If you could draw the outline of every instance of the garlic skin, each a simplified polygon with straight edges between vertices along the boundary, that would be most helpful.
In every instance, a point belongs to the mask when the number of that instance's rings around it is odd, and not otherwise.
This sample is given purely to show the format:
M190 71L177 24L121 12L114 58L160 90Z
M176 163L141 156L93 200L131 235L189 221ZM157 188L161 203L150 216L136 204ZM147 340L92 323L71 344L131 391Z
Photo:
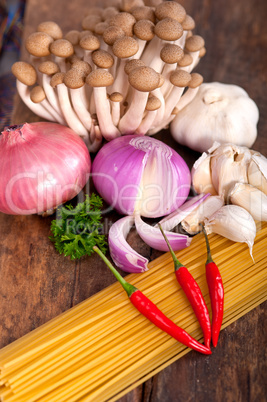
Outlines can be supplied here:
M267 195L265 194L257 188L251 185L252 184L237 183L233 188L229 194L229 197L232 204L237 205L246 209L252 216L255 220L262 221L267 221Z
M224 205L218 210L208 219L204 221L204 225L207 232L207 234L214 233L218 234L231 240L235 242L243 242L247 243L249 248L251 257L253 258L252 254L252 250L256 233L256 225L254 220L250 213L243 208L239 206L230 204L232 205Z
M217 82L202 84L193 100L179 112L170 125L170 131L174 139L179 143L199 152L207 151L215 141L222 143L229 142L237 145L249 147L255 142L257 135L257 125L259 117L259 111L257 106L244 89L236 85L230 85Z
M267 195L267 158L262 155L258 153L253 153L252 155L252 159L248 167L248 180L249 184L250 184L262 191L263 193Z

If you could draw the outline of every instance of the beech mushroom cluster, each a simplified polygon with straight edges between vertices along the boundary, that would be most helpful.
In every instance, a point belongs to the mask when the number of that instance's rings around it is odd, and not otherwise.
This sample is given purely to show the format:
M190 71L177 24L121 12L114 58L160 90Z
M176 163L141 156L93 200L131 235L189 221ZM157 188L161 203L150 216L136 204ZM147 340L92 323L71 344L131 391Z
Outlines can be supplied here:
M18 92L25 104L36 114L45 119L67 125L85 140L90 151L95 152L100 148L102 139L110 140L121 135L134 133L151 135L168 126L180 109L185 107L195 96L203 80L202 75L191 72L205 53L205 44L203 38L192 33L195 27L194 19L188 15L183 7L175 1L141 0L109 1L106 8L90 8L81 22L81 31L73 30L64 34L58 24L51 21L43 22L37 28L37 32L30 34L25 43L26 48L30 55L30 62L16 62L12 67L12 72L16 76Z

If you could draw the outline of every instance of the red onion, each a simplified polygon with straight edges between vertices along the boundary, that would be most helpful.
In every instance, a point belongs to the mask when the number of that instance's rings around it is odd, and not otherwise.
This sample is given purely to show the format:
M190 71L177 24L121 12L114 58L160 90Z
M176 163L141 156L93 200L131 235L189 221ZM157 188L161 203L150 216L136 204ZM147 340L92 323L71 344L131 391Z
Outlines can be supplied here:
M91 161L88 149L81 138L71 129L55 123L38 122L5 128L0 137L0 211L7 214L24 215L46 212L71 199L79 193L88 180L91 166Z
M170 147L162 142L151 137L134 135L126 135L117 138L104 145L97 154L92 167L93 181L98 192L107 203L113 206L119 213L130 215L136 212L143 216L155 218L166 215L177 209L186 199L189 193L191 180L190 172L188 167L182 157Z

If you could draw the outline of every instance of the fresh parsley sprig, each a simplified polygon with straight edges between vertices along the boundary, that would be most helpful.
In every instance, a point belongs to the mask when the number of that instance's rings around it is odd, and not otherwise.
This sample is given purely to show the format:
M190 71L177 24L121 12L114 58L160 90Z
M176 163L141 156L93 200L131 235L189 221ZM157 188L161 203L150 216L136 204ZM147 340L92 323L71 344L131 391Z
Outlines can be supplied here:
M103 203L101 198L93 193L90 197L86 194L84 202L80 203L74 208L71 204L64 206L58 210L58 214L57 218L51 222L51 231L54 235L49 238L54 243L55 247L59 253L69 257L73 260L86 255L90 256L93 252L93 247L98 246L104 254L107 249L106 235L102 234L103 228L101 210Z

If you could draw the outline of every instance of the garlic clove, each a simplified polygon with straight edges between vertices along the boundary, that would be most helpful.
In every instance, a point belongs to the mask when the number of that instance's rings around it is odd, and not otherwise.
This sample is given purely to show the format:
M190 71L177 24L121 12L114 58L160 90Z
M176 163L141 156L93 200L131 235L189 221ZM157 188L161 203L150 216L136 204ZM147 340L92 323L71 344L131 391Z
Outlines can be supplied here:
M219 196L210 196L206 199L196 208L181 221L181 225L184 230L189 234L193 235L201 231L201 223L203 223L205 219L207 219L213 215L216 211L224 205L224 201L223 197Z
M208 234L212 233L216 233L231 240L235 242L243 242L247 243L249 248L250 254L253 260L252 251L254 241L256 234L256 225L254 220L250 213L243 208L239 206L235 205L224 205L218 210L208 219L204 221L205 228Z
M110 255L116 266L126 272L137 273L144 272L148 270L147 263L148 265L148 260L144 257L138 253L127 243L126 239L128 234L134 223L134 218L132 214L131 216L127 216L120 219L113 224L110 229L108 239Z
M144 242L151 247L157 250L162 251L169 251L168 245L166 243L159 228L150 225L144 222L139 214L135 214L135 224L137 232ZM183 249L189 246L191 243L192 238L189 237L189 236L173 232L166 231L165 233L172 247L175 251Z
M211 155L211 172L212 182L218 194L222 196L227 200L228 193L230 188L237 182L248 183L247 173L247 169L251 158L251 154L248 148L235 146L234 144L226 144L218 147Z
M229 194L229 197L232 204L237 205L246 209L252 216L255 220L262 221L267 221L267 195L257 188L251 185L252 184L237 183L233 188Z
M202 193L209 193L216 196L217 192L213 185L212 181L210 161L211 160L211 156L205 152L199 157L201 158L197 159L193 166L191 173L192 181L192 185L195 192L199 194Z
M252 159L248 167L248 180L249 184L250 184L262 191L263 193L267 195L267 158L262 155L258 153L254 153L253 155L252 153Z
M180 206L177 210L165 217L159 222L163 230L171 231L169 230L171 230L181 222L184 218L190 214L210 196L209 194L205 194L201 194L193 197ZM159 225L155 225L156 228Z

